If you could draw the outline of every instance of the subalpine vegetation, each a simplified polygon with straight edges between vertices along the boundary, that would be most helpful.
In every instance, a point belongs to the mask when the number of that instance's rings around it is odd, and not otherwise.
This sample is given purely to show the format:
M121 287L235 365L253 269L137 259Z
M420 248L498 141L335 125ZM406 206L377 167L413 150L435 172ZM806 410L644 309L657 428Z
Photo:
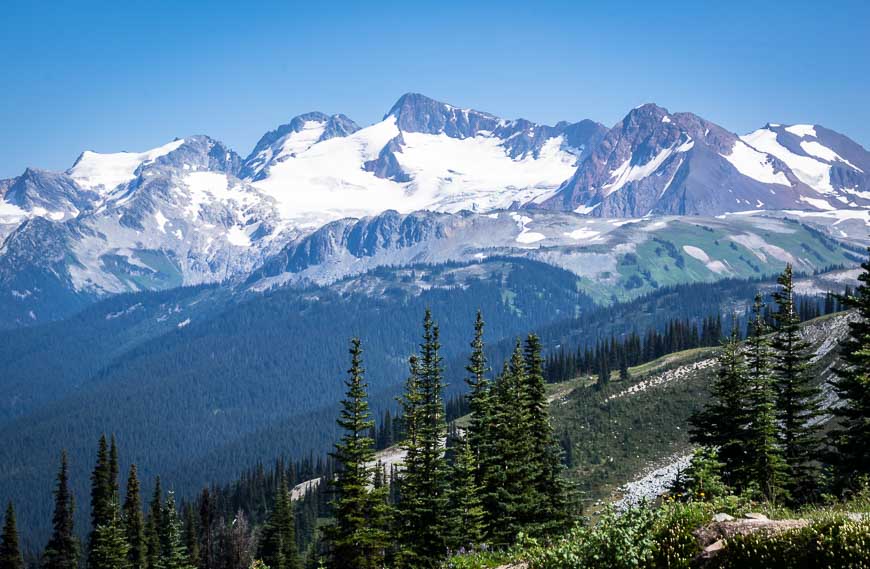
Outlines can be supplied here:
M794 296L791 266L779 277L775 311L766 316L760 297L756 298L744 343L736 327L724 341L718 357L718 370L707 405L690 419L692 441L698 445L688 468L679 475L670 492L655 504L644 504L620 512L607 507L554 541L525 539L503 554L480 553L452 558L449 567L489 567L519 559L533 569L581 567L715 567L766 568L809 567L870 567L870 430L870 261L864 263L858 290L839 299L852 311L848 335L840 346L840 362L830 386L840 398L836 406L824 406L824 385L809 373L813 354L801 334ZM724 523L750 513L770 530L729 532L710 522ZM720 539L709 551L701 551L705 534Z
M691 439L700 447L663 502L619 512L607 509L581 519L571 490L562 474L564 459L549 417L541 343L533 333L517 343L496 374L486 358L483 316L477 314L466 371L467 404L453 406L470 411L463 428L449 428L439 327L426 310L418 352L410 358L399 418L390 418L389 437L397 441L402 463L384 464L375 458L376 438L381 438L369 408L363 346L358 339L351 340L349 364L338 422L339 436L330 459L277 465L270 473L258 466L235 485L204 490L199 499L182 505L156 481L147 507L143 503L136 466L130 468L121 498L119 449L112 437L101 437L90 482L90 526L85 533L74 528L76 501L71 492L66 454L62 454L56 479L52 533L38 557L21 552L14 505L8 504L0 545L0 569L36 566L48 568L219 569L337 567L480 567L520 559L534 568L579 567L721 567L867 566L870 522L843 515L870 512L870 307L870 264L865 262L860 287L838 300L853 311L832 388L840 398L839 406L825 407L825 390L810 372L812 355L801 334L790 267L781 275L773 312L757 297L744 339L734 326L718 353L718 368L707 405L691 419ZM703 560L694 531L708 523L714 513L742 514L753 509L774 517L801 517L805 523L782 532L730 536L717 556ZM310 478L324 481L291 493L292 485ZM706 319L698 340L721 324ZM674 325L673 338L685 335L682 327Z

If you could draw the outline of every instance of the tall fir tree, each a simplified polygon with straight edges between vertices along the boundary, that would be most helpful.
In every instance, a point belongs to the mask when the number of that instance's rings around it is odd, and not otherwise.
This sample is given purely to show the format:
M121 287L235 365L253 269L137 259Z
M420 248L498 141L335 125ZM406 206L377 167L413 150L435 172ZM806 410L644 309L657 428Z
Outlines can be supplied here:
M188 564L193 568L199 567L200 563L200 557L199 534L196 519L192 505L187 505L184 510L185 511L184 530L184 540L186 549L188 556Z
M140 489L136 464L131 464L126 487L126 497L123 507L123 523L128 547L128 558L131 569L147 569L147 550L145 538L145 525L141 502Z
M164 569L193 569L188 560L188 554L184 544L183 527L177 511L173 492L169 492L163 510L162 520L163 526L160 536L161 556Z
M113 514L111 505L113 500L112 491L110 457L108 442L104 433L99 440L97 459L94 469L91 475L91 529L87 543L87 564L90 568L94 563L92 557L93 551L96 544L96 530L100 525L108 526L113 518Z
M443 399L442 360L440 353L439 329L432 319L431 311L426 309L423 325L423 337L419 357L412 361L413 390L406 395L405 406L411 409L415 425L414 442L404 445L407 452L400 490L401 498L399 511L400 535L402 541L401 562L407 567L429 567L438 565L446 550L447 518L447 465L444 454L444 443L447 429Z
M20 548L18 531L14 507L10 500L6 510L2 536L2 540L0 540L0 569L24 569L24 563Z
M298 569L300 565L296 544L294 512L289 490L283 472L279 476L273 507L263 528L259 546L259 556L270 569Z
M448 545L450 549L456 551L463 547L467 548L477 546L483 543L484 529L484 511L480 496L481 488L477 482L475 458L468 438L465 437L455 442L450 477L451 482L448 494L448 506L451 518L448 527Z
M482 312L478 310L475 323L474 337L471 343L472 350L466 370L468 374L466 380L469 389L468 396L468 401L470 413L470 420L468 428L467 440L476 463L476 480L479 485L485 477L485 471L490 461L488 454L491 448L491 442L488 430L492 422L492 398L490 381L487 377L489 370L485 354L484 331L485 324L483 319Z
M855 319L849 322L849 334L840 344L841 364L835 369L837 377L833 384L843 404L835 410L840 425L834 435L837 452L835 463L838 481L841 486L853 487L862 476L870 475L870 259L861 265L864 270L858 277L860 284L851 295L847 292L841 299L841 303L855 313Z
M162 555L161 536L164 531L164 516L162 491L160 478L158 475L155 480L155 486L149 506L149 510L146 522L145 534L146 544L146 564L148 569L166 569Z
M811 355L809 344L800 336L800 317L795 306L792 268L789 263L778 279L779 289L773 294L778 309L773 316L777 327L772 341L773 355L773 370L776 382L777 421L780 427L780 441L786 468L786 488L793 500L805 501L811 498L818 490L820 476L818 459L821 451L820 427L815 421L822 413L822 392L809 371Z
M107 523L102 523L93 531L91 549L88 564L89 569L129 569L131 565L128 557L129 551L129 546L126 539L125 529L118 513L118 508L110 503L113 518Z
M44 552L42 565L43 569L78 569L80 551L74 528L74 500L69 488L67 456L65 450L61 456L61 464L57 479L57 486L55 492L55 503L52 521L53 529L51 536Z
M341 412L336 424L344 431L331 456L337 461L338 469L332 484L335 497L331 504L334 512L335 522L326 534L329 541L331 566L337 569L373 569L383 565L385 554L385 545L376 532L384 531L383 527L374 527L371 514L374 503L369 488L375 477L381 475L370 466L374 459L374 442L367 434L374 425L367 400L367 383L364 376L361 344L359 338L353 338L350 347L351 363L345 383L346 393L341 403Z
M751 323L751 332L747 340L747 368L748 386L747 409L751 418L747 448L750 458L748 469L750 481L755 483L763 497L770 501L775 502L786 495L784 487L785 469L777 434L776 411L776 396L774 380L770 367L771 354L767 335L769 331L765 318L762 297L759 292L755 298Z
M215 544L213 535L214 517L211 494L208 488L205 488L200 497L199 525L200 529L200 569L214 569L215 565L213 556Z
M529 334L525 342L524 349L524 399L527 405L529 446L531 452L529 459L533 465L533 485L538 495L533 506L533 510L526 531L534 535L549 533L561 529L567 521L567 488L562 476L563 470L560 447L551 424L545 384L541 342L537 335Z
M120 471L118 449L115 436L113 433L110 440L109 463L108 470L111 501L116 505L113 514L119 512L118 508L120 504L120 490L119 479Z
M735 319L733 328L728 338L722 342L722 347L717 359L718 367L717 374L710 387L710 399L703 409L690 418L690 440L694 443L711 448L716 450L718 460L722 463L722 476L726 483L740 490L746 489L749 475L747 449L752 418L748 411L748 374L741 351L741 342Z
M487 540L498 545L512 544L518 534L534 519L535 501L539 498L535 485L535 466L530 459L532 453L530 432L531 428L528 395L525 385L525 364L521 342L518 338L511 358L496 381L492 431L494 468L489 472L488 479L484 481L482 499L487 515Z

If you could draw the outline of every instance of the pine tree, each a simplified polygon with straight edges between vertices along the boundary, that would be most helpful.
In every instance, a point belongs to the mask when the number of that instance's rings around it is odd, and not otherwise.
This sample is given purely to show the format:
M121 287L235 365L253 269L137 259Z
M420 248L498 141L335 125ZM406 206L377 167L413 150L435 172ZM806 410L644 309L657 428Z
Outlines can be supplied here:
M533 487L538 495L535 499L529 525L525 530L533 535L550 532L561 527L567 519L567 509L566 488L561 475L563 470L559 445L550 421L549 410L543 372L543 363L540 339L531 333L526 340L523 353L524 361L523 385L524 397L527 407L529 426L526 433L529 438L528 446L531 453L528 459L533 469Z
M488 519L487 540L500 545L511 544L516 537L534 518L535 501L539 498L535 484L535 466L530 459L532 453L531 438L528 434L531 430L530 405L525 384L525 364L521 342L517 340L513 353L496 382L492 432L494 444L494 466L484 484L482 496Z
M162 563L165 569L193 569L188 562L188 554L185 547L183 537L183 528L177 512L173 493L169 491L163 511L163 526L160 538Z
M821 415L822 397L821 389L814 381L809 372L811 354L808 343L800 337L800 318L795 308L792 267L789 263L777 282L781 288L773 295L779 310L773 315L777 326L772 343L773 351L773 371L776 379L777 403L777 419L780 426L780 441L786 468L786 487L793 499L806 500L817 490L820 473L816 465L821 448L818 428L813 421Z
M64 450L61 457L61 465L57 479L57 487L55 491L55 504L53 518L53 531L43 555L43 569L78 569L79 555L80 551L74 528L74 500L69 489L67 454Z
M276 490L274 504L264 527L259 546L259 556L270 569L296 569L300 566L296 544L294 513L289 490L283 472L279 476L278 486Z
M119 517L115 512L108 524L99 524L92 534L91 550L88 565L90 569L127 569L131 567L129 559L129 547L126 540L124 527ZM117 507L110 503L111 511L118 512Z
M200 528L201 532L200 547L200 569L213 569L214 565L213 554L214 550L213 527L214 521L213 517L211 493L206 487L202 493L200 499Z
M123 521L126 539L129 547L128 554L131 569L147 569L147 551L145 539L145 526L140 497L140 486L138 478L136 464L131 464L126 489L126 497L123 509Z
M159 475L155 481L155 486L146 523L146 564L148 569L166 569L162 555L161 536L164 531L163 509L161 481Z
M479 485L485 477L485 471L489 461L488 453L491 447L491 442L488 429L492 421L492 399L490 391L490 383L487 377L489 371L484 350L484 322L481 311L477 311L474 338L471 344L472 352L466 369L468 373L466 380L469 390L468 399L471 417L468 429L467 440L476 462L476 480Z
M374 458L374 442L367 434L374 424L369 409L366 390L367 386L362 365L362 352L360 340L354 337L350 347L351 364L345 384L347 393L341 403L342 409L337 423L344 433L331 456L338 462L339 469L333 482L335 497L331 504L335 513L335 522L329 529L327 536L330 545L331 567L338 569L367 569L383 565L384 552L381 544L372 542L371 528L369 515L372 504L369 488L376 474L370 465Z
M717 456L723 465L722 470L723 477L726 483L740 490L745 489L748 483L748 458L747 449L750 431L751 417L747 411L748 401L748 374L740 350L740 338L736 323L728 339L723 342L718 358L718 372L710 387L711 398L703 410L690 417L690 440L694 443L717 449Z
M770 368L770 353L769 342L766 336L768 330L764 314L761 294L757 293L754 304L750 335L747 342L748 404L747 410L751 419L747 449L750 456L749 473L750 481L755 483L764 498L774 502L785 495L784 485L784 470L785 466L778 443L776 417L776 397L774 381Z
M199 567L200 563L200 558L199 539L194 511L192 506L188 505L185 509L184 534L184 539L185 545L188 555L188 564L192 567Z
M10 501L7 506L2 536L2 541L0 541L0 569L24 569L24 562L21 553L19 543L19 536L17 528L15 512L12 502Z
M849 323L849 336L841 342L840 351L842 363L836 370L837 378L833 384L844 405L835 410L840 422L840 427L835 433L835 443L837 450L837 475L841 485L853 487L861 476L870 475L870 259L861 265L864 270L858 278L860 284L854 292L845 294L841 299L842 304L856 313L856 318Z
M111 506L113 500L110 459L108 444L105 434L100 437L96 464L91 476L91 530L87 544L87 563L89 567L94 566L93 553L96 542L96 529L100 526L108 526L113 518L113 514Z
M406 412L410 411L413 431L402 446L407 452L400 490L401 496L399 515L402 563L411 567L428 567L438 565L446 550L447 516L447 468L443 447L447 429L443 401L442 363L440 353L439 330L432 318L431 311L426 309L423 325L424 331L419 357L411 360L412 376L403 404Z
M472 547L483 543L484 521L484 511L480 497L481 489L478 484L476 478L475 458L468 437L456 442L454 449L450 478L451 482L448 494L448 506L451 518L449 524L449 541L448 546L454 551L464 547Z

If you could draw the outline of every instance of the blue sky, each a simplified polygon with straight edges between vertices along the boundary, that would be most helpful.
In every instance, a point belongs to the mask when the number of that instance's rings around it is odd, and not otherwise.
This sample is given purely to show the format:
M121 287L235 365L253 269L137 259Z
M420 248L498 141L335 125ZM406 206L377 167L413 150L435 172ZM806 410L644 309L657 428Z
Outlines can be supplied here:
M8 0L0 6L0 177L13 177L29 166L60 170L69 167L81 151L143 150L189 134L207 133L246 155L262 133L305 111L343 112L361 124L377 121L403 92L416 91L458 105L541 122L590 118L612 125L634 106L652 100L673 111L690 110L741 134L769 122L813 122L838 130L870 148L870 39L866 36L870 10L861 2L693 2L452 2L266 2L41 2Z

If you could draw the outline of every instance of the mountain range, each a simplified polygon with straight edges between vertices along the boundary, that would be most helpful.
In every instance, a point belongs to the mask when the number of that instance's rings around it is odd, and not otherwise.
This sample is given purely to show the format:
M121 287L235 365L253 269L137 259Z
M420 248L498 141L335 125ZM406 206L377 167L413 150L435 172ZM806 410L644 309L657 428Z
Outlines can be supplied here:
M400 97L380 122L362 127L343 114L305 113L265 134L246 158L206 135L186 136L149 151L102 154L86 150L65 173L29 168L18 177L0 181L0 327L13 327L60 319L106 295L210 283L229 283L247 291L298 283L324 284L378 266L425 262L474 261L496 254L538 258L605 285L613 270L588 271L590 254L604 255L613 269L617 244L627 253L651 236L658 220L684 215L714 220L744 248L750 241L758 247L777 246L743 227L744 239L726 226L740 213L742 227L768 217L793 217L851 244L864 242L870 220L870 153L845 136L818 125L768 125L742 137L691 113L673 113L653 104L640 106L611 128L590 120L543 125L523 119L509 120L409 93ZM742 270L703 250L707 271L685 276L684 281L740 275ZM774 258L802 262L799 249ZM801 267L808 271L835 259L836 255Z

